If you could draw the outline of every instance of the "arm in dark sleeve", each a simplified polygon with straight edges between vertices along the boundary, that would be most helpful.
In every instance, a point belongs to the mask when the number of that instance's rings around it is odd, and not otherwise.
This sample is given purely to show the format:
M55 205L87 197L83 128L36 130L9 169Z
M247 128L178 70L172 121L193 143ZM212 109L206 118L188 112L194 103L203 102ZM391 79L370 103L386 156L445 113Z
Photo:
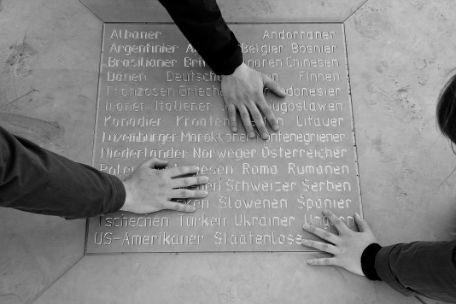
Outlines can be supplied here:
M187 39L216 74L228 75L233 73L236 68L242 64L242 55L239 43L236 38L223 19L220 11L215 0L159 0L161 4L165 7L176 24Z
M0 206L14 208L30 212L74 218L89 217L115 211L121 208L125 200L125 190L122 183L117 177L100 172L90 167L72 161L42 148L24 139L13 136L0 127Z
M417 242L406 244L398 244L381 248L380 246L375 250L374 265L363 265L363 268L375 267L376 276L395 289L405 294L417 293L427 297L445 301L456 302L456 241L450 242ZM371 249L373 245L370 245L365 251Z

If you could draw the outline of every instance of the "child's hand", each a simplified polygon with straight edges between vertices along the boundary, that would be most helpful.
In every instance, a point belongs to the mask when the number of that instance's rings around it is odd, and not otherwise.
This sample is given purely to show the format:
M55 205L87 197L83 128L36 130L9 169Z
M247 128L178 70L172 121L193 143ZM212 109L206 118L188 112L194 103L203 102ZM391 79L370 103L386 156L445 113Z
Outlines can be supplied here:
M331 258L320 258L307 260L308 265L325 266L338 266L358 275L364 276L361 266L361 256L365 248L372 243L376 243L376 239L367 223L357 213L355 216L356 223L360 232L353 231L349 228L333 213L329 211L322 212L338 230L339 236L319 228L304 224L303 229L330 243L321 242L310 240L303 240L302 245L311 247L333 255Z

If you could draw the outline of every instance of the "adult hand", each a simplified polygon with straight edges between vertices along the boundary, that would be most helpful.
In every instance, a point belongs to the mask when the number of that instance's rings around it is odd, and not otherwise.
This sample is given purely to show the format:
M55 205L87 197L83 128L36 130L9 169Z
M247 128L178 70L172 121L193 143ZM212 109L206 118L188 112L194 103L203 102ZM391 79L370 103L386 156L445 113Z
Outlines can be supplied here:
M223 75L221 82L222 92L227 110L232 132L237 132L237 111L239 111L242 122L249 137L254 139L255 135L255 131L252 125L252 119L262 139L269 139L269 134L263 116L263 114L273 131L278 131L279 127L278 122L273 112L265 99L263 91L265 88L269 89L279 97L285 97L285 94L277 83L267 76L249 67L244 62L230 75Z
M323 229L308 225L304 225L303 229L330 243L308 240L303 240L302 245L314 248L333 255L331 258L323 258L311 259L306 262L310 265L321 266L338 266L358 275L364 276L361 266L361 256L365 248L372 243L376 243L376 239L367 223L357 214L355 214L355 219L359 232L353 231L333 213L329 211L324 211L323 215L328 218L338 231L338 236Z
M126 192L126 200L121 210L136 213L147 213L156 212L165 209L176 210L182 212L194 212L196 207L178 202L170 201L173 199L179 199L202 198L208 195L207 191L186 189L189 187L206 184L209 178L205 176L189 176L198 172L199 168L195 166L174 167L166 169L168 162L156 159L152 159L145 162L141 165L127 178L123 182Z

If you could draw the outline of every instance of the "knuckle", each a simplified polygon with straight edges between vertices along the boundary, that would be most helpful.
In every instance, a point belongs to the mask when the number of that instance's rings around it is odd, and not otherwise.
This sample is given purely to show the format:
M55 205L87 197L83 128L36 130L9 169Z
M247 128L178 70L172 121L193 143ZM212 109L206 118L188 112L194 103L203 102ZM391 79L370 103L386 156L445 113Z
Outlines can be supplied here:
M182 197L186 197L190 196L190 191L186 189L182 189L181 191L180 189L180 196Z
M254 120L255 120L257 124L259 124L263 123L263 120L261 115L257 112L252 115Z
M162 170L155 170L153 171L155 176L159 178L163 178L164 176L164 171Z
M241 117L244 121L248 121L249 123L250 119L248 112L245 110L244 110L240 112Z
M322 237L326 239L330 238L332 235L332 234L328 232L323 230L321 233L322 233Z
M188 187L188 186L192 185L192 180L188 178L184 178L183 181L183 183L184 187Z

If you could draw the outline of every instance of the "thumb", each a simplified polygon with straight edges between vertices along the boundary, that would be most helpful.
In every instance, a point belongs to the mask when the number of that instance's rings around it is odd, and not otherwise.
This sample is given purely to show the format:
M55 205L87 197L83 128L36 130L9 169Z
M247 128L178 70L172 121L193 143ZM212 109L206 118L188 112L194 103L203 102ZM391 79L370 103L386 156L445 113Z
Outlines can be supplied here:
M355 220L357 225L360 232L371 232L371 229L367 222L363 219L361 217L357 212L355 215Z
M285 93L278 83L273 80L268 76L263 74L263 79L264 87L265 87L269 89L275 94L280 97L285 97L286 95Z
M141 166L154 169L164 169L168 165L168 161L162 160L155 158L151 158L153 159L146 160Z

